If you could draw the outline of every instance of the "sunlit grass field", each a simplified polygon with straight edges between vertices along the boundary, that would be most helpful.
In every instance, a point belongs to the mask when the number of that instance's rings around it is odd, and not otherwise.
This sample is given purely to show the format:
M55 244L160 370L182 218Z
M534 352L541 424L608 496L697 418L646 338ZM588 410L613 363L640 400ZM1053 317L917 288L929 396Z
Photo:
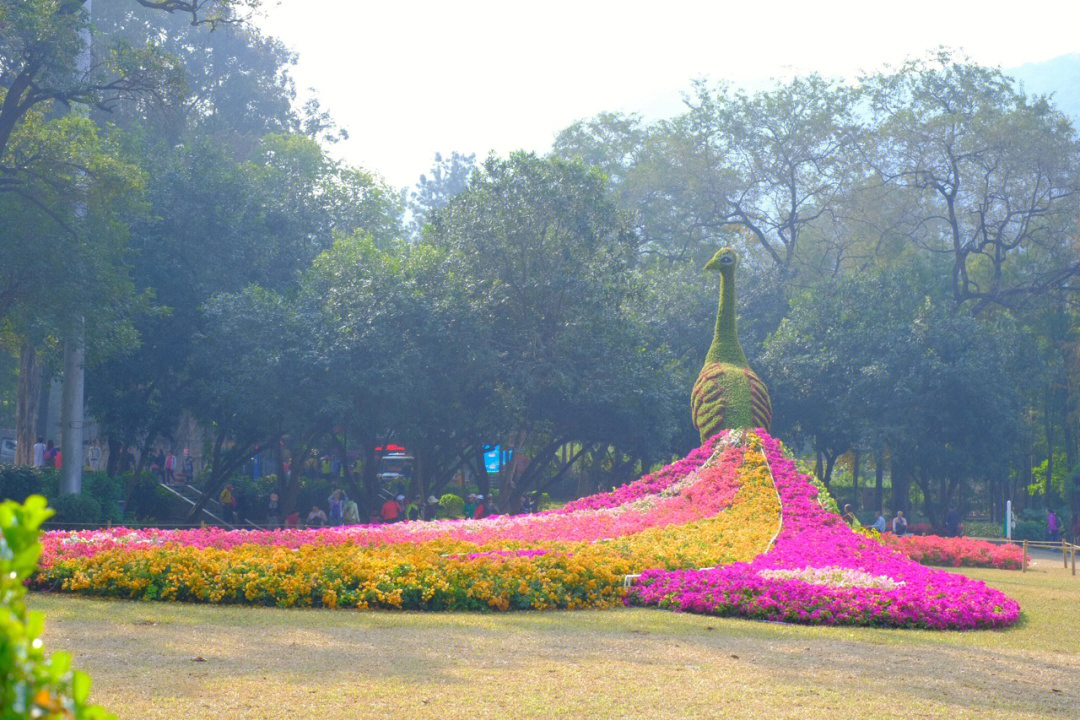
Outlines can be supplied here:
M46 647L69 650L94 679L93 699L125 718L750 718L1044 718L1080 718L1080 580L1061 569L1060 562L1039 559L1031 571L964 570L1019 599L1025 613L1017 627L1005 631L968 633L798 627L637 609L481 615L262 609L93 600L54 595L32 595L31 606L46 613Z

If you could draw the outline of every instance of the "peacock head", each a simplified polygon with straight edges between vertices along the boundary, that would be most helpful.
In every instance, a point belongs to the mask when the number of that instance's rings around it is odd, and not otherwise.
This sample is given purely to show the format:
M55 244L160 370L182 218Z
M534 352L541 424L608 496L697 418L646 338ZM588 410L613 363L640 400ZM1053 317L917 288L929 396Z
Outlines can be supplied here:
M738 262L738 257L736 251L732 248L727 247L719 249L709 262L705 265L704 270L710 270L721 271L725 269L734 269Z

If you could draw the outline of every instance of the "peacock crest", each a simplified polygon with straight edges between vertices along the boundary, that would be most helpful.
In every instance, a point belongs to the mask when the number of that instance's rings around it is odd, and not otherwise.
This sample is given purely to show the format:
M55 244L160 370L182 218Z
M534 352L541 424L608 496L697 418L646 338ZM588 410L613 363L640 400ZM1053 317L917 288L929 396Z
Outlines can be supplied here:
M738 263L737 253L732 248L722 248L705 266L706 270L720 271L721 279L720 297L713 340L706 356L705 363L693 388L691 396L692 417L703 443L722 430L751 427L770 429L772 410L767 387L750 367L738 339L736 325L735 274Z

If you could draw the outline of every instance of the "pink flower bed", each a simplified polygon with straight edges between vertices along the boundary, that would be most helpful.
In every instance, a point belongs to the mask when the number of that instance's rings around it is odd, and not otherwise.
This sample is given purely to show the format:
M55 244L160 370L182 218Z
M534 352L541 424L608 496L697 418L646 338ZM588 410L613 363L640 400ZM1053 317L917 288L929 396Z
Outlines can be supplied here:
M838 516L823 509L816 500L817 490L783 453L779 442L758 430L782 503L783 523L773 549L748 563L739 563L710 570L645 571L626 600L629 604L652 605L683 611L812 624L838 624L963 629L1003 627L1016 622L1020 607L1014 600L976 580L938 570L930 570L872 540L851 531ZM818 576L840 578L832 581L807 581Z
M1023 560L1023 551L1020 546L1013 544L998 545L993 543L961 537L949 538L932 535L918 536L907 535L900 537L887 533L882 536L881 543L924 565L1021 570Z
M211 527L189 530L176 530L115 528L91 531L54 531L43 535L42 567L49 567L60 558L89 556L114 548L137 548L163 544L226 549L248 544L287 546L356 544L365 547L399 543L419 543L441 539L483 544L494 542L588 542L631 535L653 527L684 524L715 515L730 504L738 490L736 470L744 458L741 445L727 446L712 465L703 468L721 435L679 461L612 492L590 497L556 510L527 515L490 517L482 520L452 520L294 530L227 530Z
M663 492L670 486L684 478L690 473L702 467L712 454L717 443L726 436L726 432L718 434L680 460L668 465L656 472L608 492L585 497L571 502L561 508L548 512L555 514L617 507L645 497Z

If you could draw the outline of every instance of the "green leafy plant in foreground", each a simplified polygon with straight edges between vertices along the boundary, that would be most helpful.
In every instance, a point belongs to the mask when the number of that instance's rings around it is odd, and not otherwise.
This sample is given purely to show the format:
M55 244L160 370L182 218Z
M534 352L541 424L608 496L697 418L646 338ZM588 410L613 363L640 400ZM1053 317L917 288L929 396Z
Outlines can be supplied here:
M27 497L25 504L7 501L0 504L0 635L0 717L4 720L19 718L70 718L98 720L115 717L99 707L87 705L91 682L87 674L71 669L71 656L59 651L46 658L40 637L45 622L42 613L27 611L25 606L26 580L34 571L42 550L39 540L41 524L53 514L42 496Z

